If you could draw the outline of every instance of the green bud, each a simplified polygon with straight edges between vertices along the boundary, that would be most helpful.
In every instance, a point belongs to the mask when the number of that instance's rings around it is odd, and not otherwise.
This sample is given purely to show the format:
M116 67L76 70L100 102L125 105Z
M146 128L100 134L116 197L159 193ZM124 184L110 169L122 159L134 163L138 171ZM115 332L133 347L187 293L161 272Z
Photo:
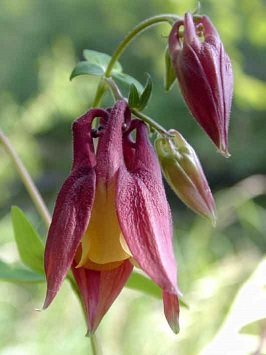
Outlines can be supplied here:
M195 212L211 220L215 225L215 203L209 186L201 165L199 160L194 150L183 137L180 133L175 130L170 130L169 133L172 137L159 136L155 142L155 146L163 173L164 176L170 186L178 197L190 208Z

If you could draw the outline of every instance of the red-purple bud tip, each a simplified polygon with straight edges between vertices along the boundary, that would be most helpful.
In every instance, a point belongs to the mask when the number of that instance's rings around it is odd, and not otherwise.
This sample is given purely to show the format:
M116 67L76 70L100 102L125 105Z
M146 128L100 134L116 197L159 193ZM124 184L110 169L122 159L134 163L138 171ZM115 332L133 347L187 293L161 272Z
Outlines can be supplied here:
M233 89L233 76L231 62L224 49L218 33L208 17L204 16L195 18L188 12L183 20L175 23L169 36L169 51L176 74L182 93L190 111L195 118L224 156L229 157L228 148L228 131Z

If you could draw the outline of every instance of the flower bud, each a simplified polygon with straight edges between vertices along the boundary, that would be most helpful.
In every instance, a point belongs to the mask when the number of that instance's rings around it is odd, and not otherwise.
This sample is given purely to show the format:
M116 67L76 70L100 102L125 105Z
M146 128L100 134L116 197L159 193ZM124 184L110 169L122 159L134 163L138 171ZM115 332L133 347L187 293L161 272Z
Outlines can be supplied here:
M160 137L156 139L155 146L164 176L170 186L179 198L190 208L195 212L210 219L215 225L215 203L210 189L201 165L199 160L194 150L183 137L180 133L174 130L170 130L169 133L173 137Z
M186 13L184 19L175 23L169 36L169 50L172 61L181 90L186 103L192 114L217 147L224 156L228 157L228 130L233 88L233 74L230 60L224 49L223 45L215 28L209 19L205 16L197 17L193 22L193 17L190 13Z

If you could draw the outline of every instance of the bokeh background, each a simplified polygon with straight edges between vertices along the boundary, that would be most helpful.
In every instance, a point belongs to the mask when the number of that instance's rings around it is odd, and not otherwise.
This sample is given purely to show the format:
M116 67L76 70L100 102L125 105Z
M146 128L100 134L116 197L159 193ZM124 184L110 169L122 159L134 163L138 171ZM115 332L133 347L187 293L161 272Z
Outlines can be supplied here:
M190 309L181 308L181 333L177 336L172 334L164 318L161 300L137 291L125 289L104 319L99 329L104 354L180 355L209 354L266 354L264 345L266 326L266 266L265 258L266 244L266 214L265 210L266 174L265 114L266 104L266 41L265 2L261 0L203 0L201 12L209 15L218 29L227 51L232 59L235 78L235 92L231 118L230 141L231 159L221 157L187 111L176 84L170 93L166 94L163 88L164 62L164 51L170 27L163 24L141 35L128 49L121 60L124 70L144 84L146 71L152 75L154 86L153 95L146 112L168 128L177 128L189 141L198 153L217 201L218 221L215 229L206 221L194 215L167 189L175 224L175 247L179 268L179 283ZM0 0L0 126L12 143L32 176L51 212L58 190L72 165L71 122L90 107L98 80L88 77L79 77L70 83L69 76L75 64L82 59L82 49L87 48L111 54L123 36L136 24L147 17L161 13L181 14L196 7L196 1L152 0L74 0ZM66 282L54 303L47 311L39 313L34 310L42 305L45 289L44 283L8 283L0 269L0 275L3 280L0 284L0 355L90 354L89 340L83 336L86 330L79 304ZM17 204L45 239L45 229L9 158L0 147L0 261L14 266L21 265L15 243L10 217L10 207ZM110 104L110 98L106 97L105 104Z

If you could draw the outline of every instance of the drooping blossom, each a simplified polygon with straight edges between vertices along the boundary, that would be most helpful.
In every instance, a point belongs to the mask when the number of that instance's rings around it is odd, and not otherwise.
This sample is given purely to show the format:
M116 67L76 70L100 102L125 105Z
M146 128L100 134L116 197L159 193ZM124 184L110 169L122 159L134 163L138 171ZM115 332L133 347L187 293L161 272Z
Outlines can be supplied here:
M47 292L44 308L48 307L56 295L64 279L71 268L82 298L87 315L88 332L93 333L129 278L134 265L138 266L162 289L165 315L174 332L178 331L179 308L176 265L172 245L172 222L169 208L164 191L158 159L148 138L147 128L143 122L131 119L131 113L125 101L121 100L111 110L93 109L73 123L73 141L74 157L71 172L62 187L57 198L45 250L45 269L47 281ZM100 121L100 129L92 131L92 121L97 117ZM98 137L97 149L94 148L93 137ZM132 130L136 130L135 142L131 136Z
M169 130L169 137L158 137L155 142L155 146L163 173L169 185L180 199L190 208L195 212L210 219L215 225L215 203L209 186L201 165L199 160L193 148L184 138L180 133L175 130Z
M193 16L188 12L183 19L175 23L169 36L169 51L182 94L188 107L192 114L223 155L229 156L228 149L228 131L233 89L233 76L231 62L225 51L218 33L208 17L204 16L197 16L193 21Z

